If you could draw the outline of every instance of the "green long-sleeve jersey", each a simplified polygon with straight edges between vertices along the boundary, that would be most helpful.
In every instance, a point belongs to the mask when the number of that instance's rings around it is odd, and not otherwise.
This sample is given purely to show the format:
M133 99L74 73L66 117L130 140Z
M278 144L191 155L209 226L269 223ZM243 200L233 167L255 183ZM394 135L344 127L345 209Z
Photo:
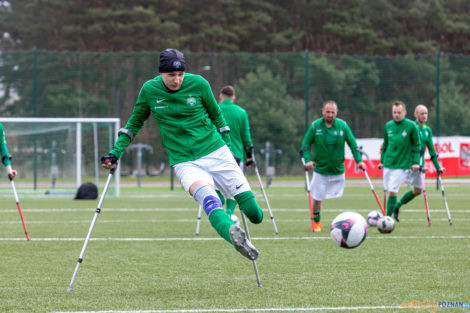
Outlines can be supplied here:
M357 148L357 144L353 134L346 122L336 117L331 127L327 127L322 117L311 124L304 137L302 143L303 156L306 162L312 161L310 150L313 143L313 160L315 164L314 172L324 175L338 175L344 173L345 143L346 141L350 149L357 164L363 161Z
M156 122L161 133L162 143L166 147L171 166L183 162L195 160L209 154L226 144L231 148L230 138L228 132L219 133L227 124L210 88L209 83L199 75L185 73L183 81L178 91L171 91L163 83L161 75L146 82L141 89L132 114L125 127L133 136L137 135L151 113ZM115 147L109 152L120 158L131 142L131 138L125 134L121 134L116 142Z
M252 141L250 132L249 121L248 116L246 110L235 104L229 99L225 100L218 104L222 110L225 119L227 123L230 128L230 136L232 144L232 153L243 161L245 160L244 153L248 147L252 146Z
M406 118L401 121L397 122L393 120L386 123L384 131L384 139L381 151L382 151L380 161L385 168L394 169L410 169L412 165L419 164L420 150L420 145L421 145L417 127L414 122Z
M11 163L10 158L6 157L9 153L7 147L6 137L4 127L0 122L0 149L1 159L2 161L5 166L11 165Z
M420 125L416 120L416 126L417 126L421 144L420 151L421 149L421 155L424 155L426 148L427 147L429 151L429 154L434 165L436 169L436 170L440 170L440 166L438 160L438 156L435 150L433 141L432 137L433 137L431 128L426 124L424 123L422 128ZM424 159L422 159L420 165L424 166Z

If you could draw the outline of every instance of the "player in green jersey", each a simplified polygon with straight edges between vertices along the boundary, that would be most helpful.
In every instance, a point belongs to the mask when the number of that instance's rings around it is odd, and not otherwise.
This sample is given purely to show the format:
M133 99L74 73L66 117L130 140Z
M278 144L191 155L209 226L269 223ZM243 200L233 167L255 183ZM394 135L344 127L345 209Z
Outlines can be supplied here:
M394 208L397 201L397 195L401 184L405 179L409 171L418 172L420 168L419 164L420 150L420 141L417 127L414 122L406 118L406 107L404 103L400 101L395 101L392 108L393 120L388 122L385 126L384 133L384 139L381 151L380 163L378 166L378 170L384 169L383 177L384 189L389 192L389 197L387 203L386 215L391 216L394 211Z
M333 101L327 101L323 104L322 113L323 117L313 122L307 131L303 139L301 148L303 152L303 156L306 162L305 166L307 170L314 169L314 175L311 183L309 187L313 200L314 222L312 231L317 232L322 230L321 218L320 214L323 197L324 199L341 197L344 190L345 176L344 172L345 142L347 142L359 169L366 170L366 166L362 161L361 155L357 148L357 144L353 134L346 122L336 117L338 111L337 104ZM313 160L310 152L311 146L313 144Z
M420 166L425 173L428 170L425 166L424 159L424 155L427 147L432 161L435 168L438 173L438 175L445 172L445 168L441 167L438 161L438 155L435 150L432 137L432 130L426 123L428 116L428 110L423 104L419 104L415 109L414 115L416 119L416 126L417 126L421 144L420 149L421 161ZM409 202L422 193L423 187L421 177L416 178L413 176L420 175L419 171L414 172L409 172L406 179L413 186L413 190L410 190L402 196L402 198L395 204L393 215L397 222L399 222L399 210L402 205Z
M159 75L145 83L140 92L132 114L125 127L119 131L119 135L114 147L109 154L102 158L102 166L108 169L113 168L131 141L138 133L151 113L159 128L163 144L167 150L170 163L183 187L202 207L208 216L210 223L220 236L230 243L243 255L254 261L258 256L258 251L251 243L242 229L236 225L223 209L221 201L217 195L215 187L227 197L234 197L241 209L251 222L257 224L262 222L263 214L246 179L230 151L230 143L229 128L206 80L200 76L185 72L185 57L180 51L173 49L166 49L160 55Z
M232 152L236 157L240 159L240 166L243 171L243 166L252 167L255 165L252 158L253 146L250 132L249 121L247 113L244 109L234 103L236 99L235 91L232 86L224 86L219 93L219 105L224 115L225 120L230 128L230 135L232 147ZM236 200L228 198L227 201L227 206L226 211L228 215L232 216L233 213L236 206ZM246 165L245 162L245 153L246 155Z
M8 175L10 179L15 179L13 178L17 176L17 171L13 169L12 170L11 161L11 156L8 151L4 127L0 122L0 153L2 162L4 165L6 169Z

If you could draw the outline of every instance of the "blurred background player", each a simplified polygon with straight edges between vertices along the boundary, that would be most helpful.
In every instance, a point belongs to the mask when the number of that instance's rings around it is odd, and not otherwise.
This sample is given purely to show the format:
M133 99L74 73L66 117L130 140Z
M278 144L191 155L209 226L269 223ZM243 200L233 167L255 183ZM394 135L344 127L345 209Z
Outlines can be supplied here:
M12 170L11 161L11 156L8 151L4 127L0 122L0 151L2 163L3 163L6 169L8 175L10 179L14 179L17 175L17 171L13 169Z
M421 178L419 174L420 142L417 126L414 122L406 118L406 107L404 103L400 101L395 101L392 107L393 120L386 123L384 131L384 139L381 151L380 163L378 167L379 170L384 169L383 178L384 190L389 192L386 212L387 216L391 216L394 211L395 205L397 201L397 195L401 184L408 174L412 181L410 183L414 186L420 185Z
M345 177L344 161L345 157L345 142L347 142L359 169L366 170L366 166L362 161L355 138L352 132L346 122L336 117L338 111L337 104L333 101L327 101L323 104L322 113L323 117L313 122L307 131L303 139L301 148L306 163L305 166L307 170L314 169L313 179L309 187L313 200L314 221L312 231L316 232L320 232L322 228L320 212L323 199L325 199L341 197L344 191ZM313 144L313 160L310 151Z
M248 116L246 110L235 104L234 102L236 99L234 87L228 85L222 88L219 93L219 105L224 115L225 120L230 128L229 134L231 139L231 151L236 157L240 159L240 167L243 171L244 165L250 168L255 166L253 159L252 160L253 146L250 131ZM226 211L228 215L232 216L237 204L237 202L232 198L227 198ZM245 161L245 152L246 154L246 164Z
M139 132L151 113L159 128L163 144L167 150L171 166L173 166L176 175L183 187L202 207L206 213L212 226L220 236L233 245L242 255L254 261L258 256L258 251L251 243L242 229L236 225L223 209L222 204L215 190L216 186L226 197L234 197L243 212L251 222L257 224L262 222L263 214L243 173L237 164L229 148L230 144L229 128L206 80L200 76L185 72L185 57L179 50L167 49L160 54L159 76L146 82L142 88L132 114L125 127L119 131L119 135L114 148L102 160L102 166L108 169L113 168L132 140Z
M427 147L429 150L429 154L438 175L445 172L445 168L441 168L438 159L438 155L435 150L432 137L432 130L426 123L428 116L428 110L423 104L419 104L415 109L414 115L416 119L416 125L418 128L418 132L420 140L420 163L422 171L425 172L429 169L425 168L424 155ZM399 210L402 205L407 203L414 199L417 196L421 194L424 186L422 185L423 181L420 179L414 179L413 175L421 175L417 172L408 171L405 181L409 181L413 188L403 195L401 199L395 204L393 216L398 223L399 221Z

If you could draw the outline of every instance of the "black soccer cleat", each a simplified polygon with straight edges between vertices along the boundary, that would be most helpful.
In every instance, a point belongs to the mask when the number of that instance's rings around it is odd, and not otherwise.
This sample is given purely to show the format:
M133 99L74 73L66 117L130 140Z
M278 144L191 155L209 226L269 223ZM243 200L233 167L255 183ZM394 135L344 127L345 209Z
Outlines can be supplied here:
M394 219L398 222L400 222L399 215L399 210L397 209L395 209L393 213L393 215Z

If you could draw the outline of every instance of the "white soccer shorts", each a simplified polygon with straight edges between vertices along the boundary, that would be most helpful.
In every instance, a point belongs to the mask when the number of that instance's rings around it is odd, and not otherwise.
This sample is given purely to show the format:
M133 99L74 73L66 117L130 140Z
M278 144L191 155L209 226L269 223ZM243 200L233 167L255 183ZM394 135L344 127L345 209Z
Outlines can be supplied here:
M345 174L333 175L324 175L314 172L312 181L309 187L312 196L314 200L318 201L322 201L324 199L328 199L341 197L343 195L345 182Z
M406 176L406 170L402 169L392 169L384 168L383 171L383 181L384 189L390 192L398 193L401 184L404 180Z
M423 189L423 182L421 178L421 171L412 171L411 169L407 169L409 170L406 170L405 181L408 185L410 185L419 189Z
M196 160L179 163L174 165L175 175L179 180L184 189L188 192L191 185L198 181L204 181L218 189L226 198L231 198L238 194L251 190L247 180L234 158L228 147L226 145L203 157Z

